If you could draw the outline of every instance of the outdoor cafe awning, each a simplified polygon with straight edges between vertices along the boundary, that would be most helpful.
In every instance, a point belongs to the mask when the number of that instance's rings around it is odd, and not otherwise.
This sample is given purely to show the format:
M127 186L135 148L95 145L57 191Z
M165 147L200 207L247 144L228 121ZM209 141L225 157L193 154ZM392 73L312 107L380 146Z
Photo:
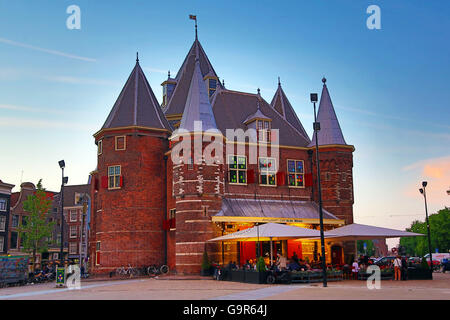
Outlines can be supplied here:
M351 240L367 240L378 239L393 238L404 237L425 236L422 234L404 231L367 225L359 224L350 224L345 226L330 230L325 232L325 238L329 239L344 240L342 241Z
M273 223L267 223L265 224L246 229L233 233L212 239L207 241L258 241L283 240L304 238L315 238L320 237L320 231L316 230L281 224Z

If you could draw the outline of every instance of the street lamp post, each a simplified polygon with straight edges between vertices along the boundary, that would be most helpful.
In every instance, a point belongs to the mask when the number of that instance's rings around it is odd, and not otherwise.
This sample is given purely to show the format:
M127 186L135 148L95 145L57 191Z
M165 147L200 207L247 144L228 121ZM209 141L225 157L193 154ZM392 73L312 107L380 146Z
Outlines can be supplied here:
M314 107L314 129L316 148L316 161L317 175L318 187L319 207L320 227L321 249L322 266L323 274L323 287L327 287L326 261L325 248L324 234L323 219L322 200L321 185L320 172L319 155L318 132L320 129L320 124L317 120L316 113L316 104L318 100L318 93L311 93L310 97Z
M60 230L61 234L60 255L61 265L63 265L64 249L64 197L64 186L68 181L68 177L64 177L65 160L62 160L58 162L60 167L62 171L62 175L61 192L60 198L61 218L61 223Z
M425 204L426 219L428 238L428 242L430 258L430 263L431 273L433 272L433 268L432 251L431 243L430 230L430 226L429 222L427 206L426 191L427 182L423 180L422 185L423 188L420 188L419 190L422 195L423 193Z

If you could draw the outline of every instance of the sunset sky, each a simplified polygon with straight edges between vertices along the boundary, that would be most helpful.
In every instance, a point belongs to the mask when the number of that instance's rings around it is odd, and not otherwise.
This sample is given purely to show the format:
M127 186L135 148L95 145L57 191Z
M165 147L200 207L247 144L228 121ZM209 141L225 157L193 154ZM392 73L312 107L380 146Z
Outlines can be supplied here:
M346 142L355 146L354 159L355 222L402 229L409 226L413 220L424 219L424 201L418 190L423 179L428 181L429 212L434 212L450 205L450 196L445 193L450 187L450 91L449 86L450 64L450 2L414 0L364 1L345 0L339 1L200 1L89 1L85 0L57 1L0 0L0 134L3 140L0 155L0 180L16 185L17 192L21 180L35 183L41 178L46 189L59 191L62 176L57 162L64 158L70 185L86 183L89 173L96 167L96 149L92 135L100 129L134 65L137 50L144 71L157 97L161 102L162 90L160 84L166 79L168 69L175 76L194 39L194 25L188 14L197 14L199 38L217 73L228 89L253 92L260 88L263 98L270 102L277 87L277 76L281 77L282 86L308 133L312 134L313 112L308 93L321 91L321 78L326 75L327 83ZM67 7L74 4L81 8L81 30L70 30L66 27ZM377 4L381 10L381 30L369 30L366 25L368 5Z

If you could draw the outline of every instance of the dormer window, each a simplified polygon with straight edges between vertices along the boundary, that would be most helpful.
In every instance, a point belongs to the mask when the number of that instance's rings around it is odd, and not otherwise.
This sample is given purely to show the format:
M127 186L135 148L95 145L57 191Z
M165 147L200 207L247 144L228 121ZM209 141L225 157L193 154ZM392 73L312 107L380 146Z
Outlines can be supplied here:
M174 91L176 84L176 83L175 79L170 78L170 72L169 75L168 79L161 84L163 88L163 97L162 106L165 107L166 107Z
M271 140L271 123L270 121L262 120L257 120L258 140L258 141L265 142L270 142Z
M208 90L208 96L210 97L213 95L217 88L217 84L218 80L216 77L213 77L208 75L203 79L206 81L206 85Z

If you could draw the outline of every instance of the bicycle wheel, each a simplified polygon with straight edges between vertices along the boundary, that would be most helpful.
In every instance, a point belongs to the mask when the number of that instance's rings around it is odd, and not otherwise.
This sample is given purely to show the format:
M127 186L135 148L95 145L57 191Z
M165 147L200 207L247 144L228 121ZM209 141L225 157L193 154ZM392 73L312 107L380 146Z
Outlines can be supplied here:
M166 265L162 265L160 268L161 275L162 274L167 274L169 271L169 267Z
M157 270L156 266L152 265L154 266L149 266L147 269L147 273L150 275L154 275L158 272L158 268Z

